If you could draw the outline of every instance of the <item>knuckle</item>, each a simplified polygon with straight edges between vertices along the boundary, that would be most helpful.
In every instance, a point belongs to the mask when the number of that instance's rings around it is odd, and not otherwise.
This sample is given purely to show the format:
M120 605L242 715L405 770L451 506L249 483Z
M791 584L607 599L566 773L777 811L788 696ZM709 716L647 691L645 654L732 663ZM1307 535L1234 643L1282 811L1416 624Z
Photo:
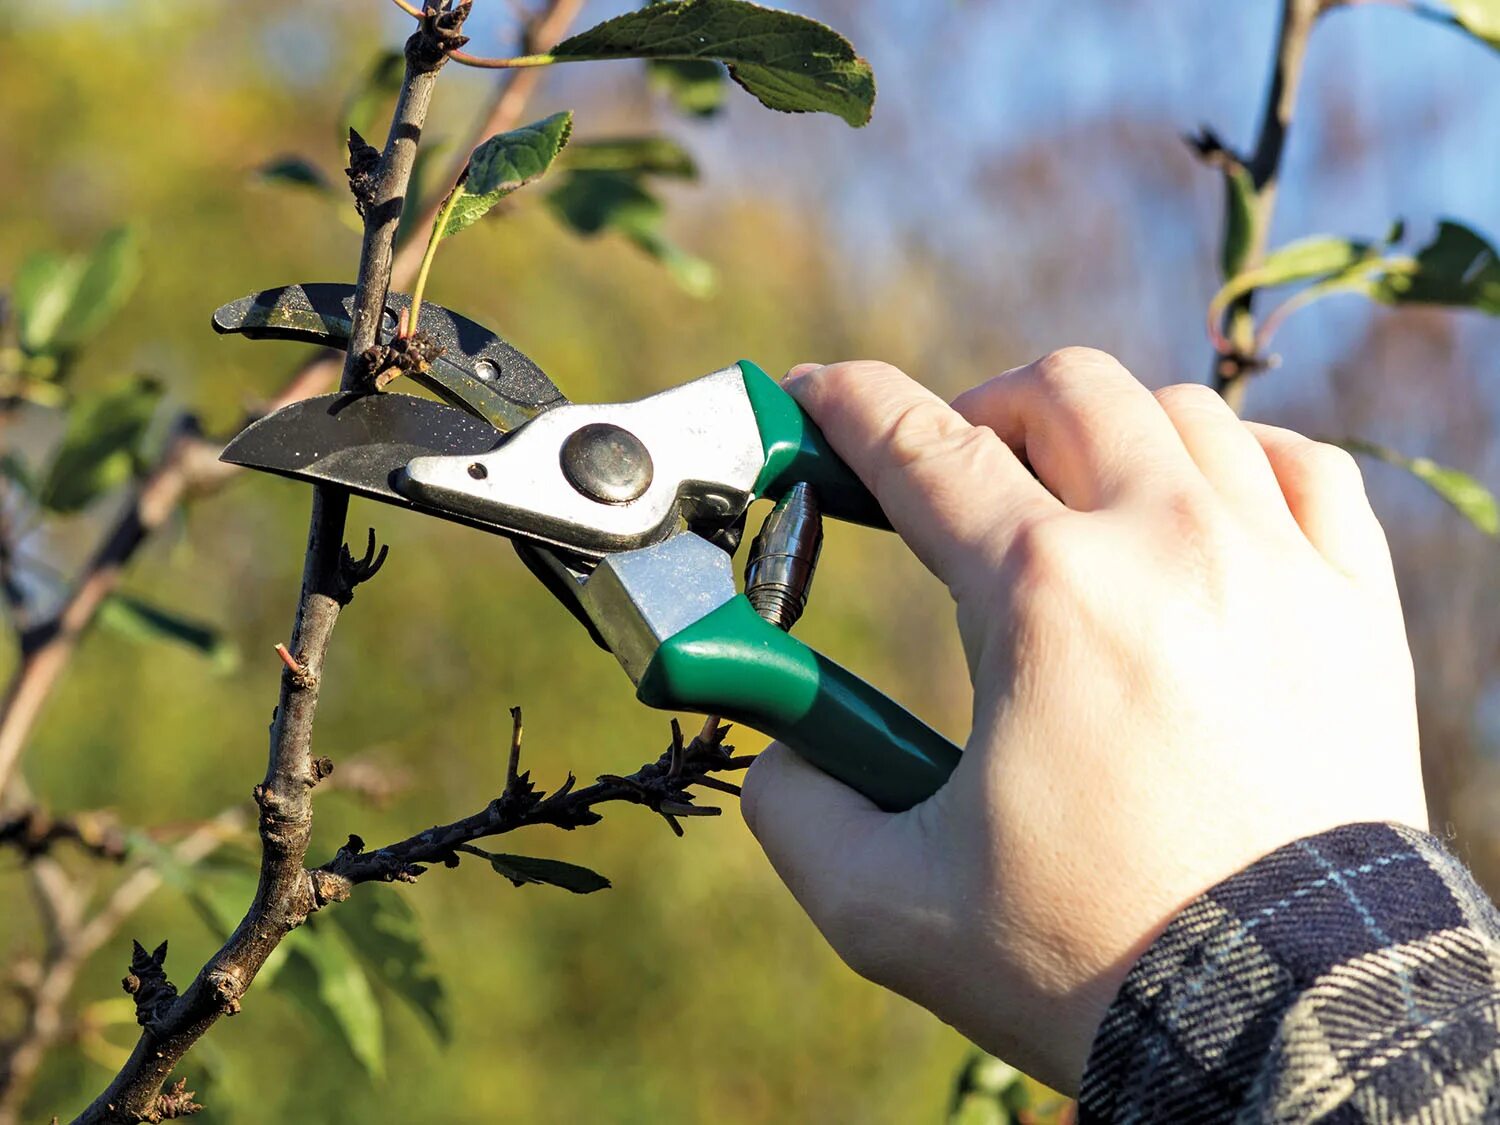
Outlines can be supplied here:
M1032 365L1032 376L1045 386L1067 385L1081 378L1096 379L1100 377L1130 376L1126 370L1115 357L1104 351L1084 346L1068 346L1048 353Z
M1065 515L1052 515L1031 520L1021 525L1013 534L1007 550L1003 568L1007 584L1021 593L1023 601L1026 593L1043 589L1069 585L1077 575L1078 545L1069 517Z
M1153 393L1160 405L1169 413L1179 410L1200 410L1218 413L1227 409L1220 395L1210 387L1201 383L1181 383L1160 388Z

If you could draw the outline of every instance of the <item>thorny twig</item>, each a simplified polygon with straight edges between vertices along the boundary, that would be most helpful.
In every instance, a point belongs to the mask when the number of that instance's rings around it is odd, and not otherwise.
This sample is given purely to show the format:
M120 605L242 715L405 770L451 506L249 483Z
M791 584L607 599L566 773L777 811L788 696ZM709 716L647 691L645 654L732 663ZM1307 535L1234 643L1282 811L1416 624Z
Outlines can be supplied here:
M601 775L594 784L579 789L572 774L551 794L537 790L528 772L518 771L522 720L520 708L512 708L513 730L505 789L478 812L371 851L355 836L327 863L310 873L313 888L320 905L345 899L357 884L368 882L413 882L432 864L455 865L463 845L530 826L546 825L569 830L598 823L602 819L595 807L617 800L641 805L661 815L677 835L682 835L680 816L719 816L721 809L697 804L691 786L700 785L738 795L738 787L712 776L719 772L743 770L754 759L736 755L724 739L730 728L713 722L686 744L674 719L672 745L656 760L627 775Z

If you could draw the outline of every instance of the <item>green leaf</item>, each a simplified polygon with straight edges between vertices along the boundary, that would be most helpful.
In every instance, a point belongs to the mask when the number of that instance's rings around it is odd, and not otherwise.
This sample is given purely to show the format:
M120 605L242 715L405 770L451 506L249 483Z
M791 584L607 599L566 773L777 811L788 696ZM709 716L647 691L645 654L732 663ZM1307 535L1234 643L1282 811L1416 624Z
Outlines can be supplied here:
M0 455L0 476L9 481L22 494L29 497L35 494L36 485L26 464L16 453L8 451Z
M1500 261L1493 246L1470 228L1450 220L1442 220L1434 239L1419 251L1414 261L1391 262L1370 293L1377 300L1390 304L1437 304L1471 308L1493 315L1500 315Z
M14 281L13 292L20 345L23 353L33 356L47 353L67 311L83 269L82 260L44 251L31 255L20 265Z
M639 177L615 172L575 172L562 181L548 196L548 202L559 219L581 235L592 236L606 230L616 231L667 267L679 285L694 296L703 296L712 291L715 281L713 269L709 264L679 249L661 233L664 211L661 201L641 184Z
M84 260L84 265L63 321L52 341L52 349L65 352L75 349L101 328L123 306L138 282L141 272L140 239L133 227L119 227L107 233Z
M283 185L310 190L319 195L331 196L335 194L333 186L322 171L305 158L294 155L286 155L271 160L256 170L256 177L266 183Z
M549 57L560 60L640 58L685 61L716 61L726 64L730 77L769 108L789 112L830 112L856 127L869 122L875 98L875 80L867 61L857 56L849 42L831 28L803 16L736 0L666 0L606 21L553 47Z
M561 162L569 171L604 171L638 175L656 175L673 178L694 179L698 176L697 166L690 153L674 140L660 135L576 142L570 146Z
M344 154L350 128L367 137L375 135L378 115L386 103L398 94L402 81L405 67L404 52L397 50L385 50L374 58L359 82L347 97L340 118L337 139L338 151Z
M1244 267L1254 235L1254 182L1249 172L1237 162L1232 162L1225 169L1225 204L1224 237L1221 256L1222 276L1227 280L1234 278Z
M1470 33L1496 50L1500 50L1500 0L1450 0L1450 6L1456 23Z
M612 885L608 879L588 868L561 861L509 854L488 853L476 848L466 847L462 850L486 859L495 871L509 880L517 887L528 884L556 886L577 894L586 894L608 888Z
M69 411L66 430L41 487L40 502L50 510L66 513L78 511L107 490L129 481L136 472L141 454L141 445L162 394L161 386L151 378L137 377L91 398L82 399Z
M430 960L416 912L400 893L380 887L360 888L350 899L337 905L327 916L342 929L349 943L371 973L410 1006L443 1044L452 1040L447 993Z
M722 109L727 92L727 74L723 65L713 60L695 59L651 59L646 62L648 83L650 87L664 92L682 113L698 117L708 117L716 114Z
M1363 263L1378 261L1379 247L1373 243L1326 236L1315 236L1290 243L1268 254L1260 265L1239 273L1228 281L1213 298L1209 307L1209 320L1216 320L1231 303L1249 291L1341 274Z
M1409 457L1387 447L1360 439L1346 439L1338 443L1351 452L1364 454L1404 469L1418 478L1486 535L1500 539L1500 504L1489 490L1474 478L1458 470L1442 466L1424 457Z
M140 278L141 262L139 238L132 227L118 227L106 233L88 254L67 256L44 252L30 257L20 267L13 287L21 349L28 356L71 353L95 333L122 307Z
M382 1014L368 978L341 928L313 919L285 937L283 944L291 947L285 964L272 986L293 1001L329 1035L345 1044L367 1073L375 1078L384 1076L384 1030Z
M572 128L572 113L561 112L518 129L491 137L474 150L464 178L441 230L441 236L453 235L469 227L509 194L542 176L567 142Z
M99 620L102 625L131 640L144 643L170 643L180 645L206 658L218 673L226 674L238 668L239 654L236 646L210 625L182 616L129 595L116 593L110 596L100 607Z

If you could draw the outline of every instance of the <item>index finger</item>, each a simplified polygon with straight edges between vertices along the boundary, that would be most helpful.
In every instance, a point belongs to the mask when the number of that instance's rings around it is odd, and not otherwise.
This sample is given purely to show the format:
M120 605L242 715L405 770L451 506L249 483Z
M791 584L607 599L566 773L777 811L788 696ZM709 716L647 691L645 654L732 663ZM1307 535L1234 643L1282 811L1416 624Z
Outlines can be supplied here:
M1001 551L1024 522L1061 508L991 428L973 426L943 400L894 367L875 361L852 361L809 370L801 367L785 386L820 426L831 445L876 497L893 526L925 565L953 590L961 582L967 561Z

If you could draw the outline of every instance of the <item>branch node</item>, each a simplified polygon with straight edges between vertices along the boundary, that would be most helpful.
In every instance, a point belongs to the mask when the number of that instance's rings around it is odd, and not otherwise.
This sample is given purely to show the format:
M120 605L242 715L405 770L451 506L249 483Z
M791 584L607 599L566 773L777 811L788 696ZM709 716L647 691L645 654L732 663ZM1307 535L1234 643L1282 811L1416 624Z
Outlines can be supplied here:
M378 545L374 528L369 528L366 550L362 557L355 559L347 544L341 544L338 563L336 597L341 605L347 605L352 601L355 588L371 579L380 571L389 555L389 545Z
M381 156L379 151L369 144L352 126L349 130L347 142L350 161L345 171L358 215L363 219L375 205L379 180L378 173Z
M1203 125L1196 134L1184 134L1183 139L1196 156L1205 166L1218 169L1227 173L1248 168L1246 159L1225 142L1210 126Z
M446 62L449 53L463 47L470 40L460 32L471 8L471 3L466 1L455 5L452 0L430 0L425 4L418 28L405 44L405 59L414 72L427 72L437 70Z
M196 1091L186 1090L186 1078L179 1080L168 1090L158 1095L153 1107L144 1117L145 1121L153 1123L190 1116L202 1110L204 1106L195 1102Z
M293 685L302 690L310 690L316 688L318 681L317 675L308 667L288 650L285 644L279 643L275 645L275 650L285 666L284 675L288 677Z
M153 951L149 951L137 940L132 942L133 950L128 974L121 980L123 990L134 998L137 1023L149 1032L156 1033L179 993L165 973L164 965L168 944L165 940Z
M310 789L333 774L335 768L333 760L326 756L320 756L310 761L308 785Z

